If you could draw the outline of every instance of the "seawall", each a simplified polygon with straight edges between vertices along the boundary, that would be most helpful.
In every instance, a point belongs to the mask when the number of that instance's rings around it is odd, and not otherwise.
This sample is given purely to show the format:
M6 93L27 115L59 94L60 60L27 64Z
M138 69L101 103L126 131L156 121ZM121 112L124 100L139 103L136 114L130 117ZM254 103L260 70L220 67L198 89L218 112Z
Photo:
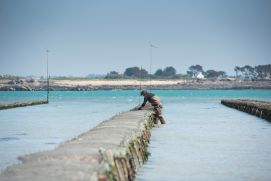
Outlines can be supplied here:
M271 121L271 102L254 100L221 100L221 102L222 104L232 108L238 109L239 110L259 117L268 120L270 123Z
M20 107L30 106L43 104L47 104L49 102L45 101L32 101L28 102L22 102L6 104L0 104L0 110L15 108Z
M147 148L151 135L150 130L153 126L152 110L141 110L139 111L128 111L115 116L108 120L101 123L94 128L87 132L82 134L75 138L60 144L56 149L49 151L45 151L19 157L22 162L21 164L14 165L9 167L2 172L0 176L0 181L23 181L27 180L44 181L84 180L89 181L109 181L113 180L120 181L131 181L135 179L135 176L138 169L147 159L149 154Z

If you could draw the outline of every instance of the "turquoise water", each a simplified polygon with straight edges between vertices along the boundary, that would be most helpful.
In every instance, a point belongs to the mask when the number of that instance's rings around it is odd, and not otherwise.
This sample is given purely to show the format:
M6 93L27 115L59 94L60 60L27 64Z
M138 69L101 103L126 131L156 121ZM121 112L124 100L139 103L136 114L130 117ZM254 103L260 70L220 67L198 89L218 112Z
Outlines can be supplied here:
M137 91L105 91L83 92L73 92L50 92L50 104L25 107L0 111L0 169L2 170L7 166L18 162L16 158L20 155L22 155L44 150L53 149L60 143L68 139L70 139L92 128L102 121L103 121L120 112L125 111L137 105L139 100L138 93ZM46 92L0 92L0 102L17 102L38 99L45 99Z
M168 123L160 128L153 129L150 146L151 155L149 161L141 168L137 177L137 181L146 180L238 180L254 180L258 178L262 180L267 177L271 178L271 158L270 154L271 146L271 124L259 118L220 105L220 100L226 98L247 98L265 100L271 100L271 90L207 90L203 91L177 90L158 90L153 92L162 97L164 105L164 115ZM138 95L138 91L129 91L115 90L111 91L72 92L50 92L50 104L18 108L0 111L0 168L3 169L7 166L18 162L16 158L21 155L54 148L60 143L90 129L119 112L129 110L143 100ZM45 92L0 92L0 102L16 102L37 99L44 99L46 96Z
M224 106L220 104L220 98L248 98L266 100L271 100L271 91L260 91L245 90L241 91L210 91L172 92L170 96L164 96L168 93L161 92L165 99L164 114L167 124L153 129L149 150L151 154L147 163L140 169L136 181L159 181L172 180L177 181L181 180L188 181L224 181L233 180L237 181L246 180L270 180L271 176L271 157L270 153L271 149L271 124L264 120L236 110Z

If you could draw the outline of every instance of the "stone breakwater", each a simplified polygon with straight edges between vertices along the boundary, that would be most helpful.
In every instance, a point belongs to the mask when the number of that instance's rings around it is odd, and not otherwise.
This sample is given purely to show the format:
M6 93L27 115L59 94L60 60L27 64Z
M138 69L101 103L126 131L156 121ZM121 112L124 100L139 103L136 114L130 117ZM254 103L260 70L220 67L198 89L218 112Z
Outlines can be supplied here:
M268 120L270 123L271 121L271 102L254 100L222 100L221 102L222 104L232 108L234 108L239 110L259 117Z
M4 104L0 104L0 110L9 109L19 107L31 106L35 105L46 104L49 102L45 101L31 101L29 102L20 102L16 103Z
M31 154L19 157L22 162L21 164L10 166L1 173L0 178L1 181L23 181L27 180L44 181L80 180L91 181L109 181L113 180L120 181L131 181L135 179L136 173L139 168L147 159L149 154L147 148L151 136L150 129L154 126L153 122L152 111L148 110L142 110L140 111L128 111L115 116L108 120L101 123L89 131L78 136L78 137L61 144L54 150Z

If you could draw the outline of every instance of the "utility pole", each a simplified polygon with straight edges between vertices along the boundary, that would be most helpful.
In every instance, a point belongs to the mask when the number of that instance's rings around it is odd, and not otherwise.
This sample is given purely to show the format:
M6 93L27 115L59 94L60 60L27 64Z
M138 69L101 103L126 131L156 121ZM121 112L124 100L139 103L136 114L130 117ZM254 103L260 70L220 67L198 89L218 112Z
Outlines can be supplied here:
M150 72L149 71L150 77L149 75L150 83L150 91L151 89L151 80L152 68L152 64L153 54L152 49L155 48L159 48L157 47L152 44L152 42L149 42L150 48L150 68L149 66Z
M49 69L48 62L49 51L47 48L46 52L47 62L47 103L49 103L49 78L48 67Z
M140 82L139 89L140 94L142 90L142 67L141 65L140 72L140 80L139 80ZM139 101L138 99L139 102L139 106L140 104L140 96L142 95L139 95Z

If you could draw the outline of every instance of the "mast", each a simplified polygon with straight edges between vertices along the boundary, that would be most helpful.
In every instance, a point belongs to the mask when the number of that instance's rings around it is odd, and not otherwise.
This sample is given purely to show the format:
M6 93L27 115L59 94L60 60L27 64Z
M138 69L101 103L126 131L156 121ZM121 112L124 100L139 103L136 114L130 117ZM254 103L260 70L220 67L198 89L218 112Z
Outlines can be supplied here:
M140 80L139 85L139 92L140 94L142 90L142 67L141 65L140 72L140 78L139 82ZM140 104L140 96L141 96L139 93L139 101L138 99L139 102L139 106Z
M47 103L49 103L49 74L48 67L49 69L48 63L49 51L47 48L46 53L47 60L46 58L47 62L46 60L47 66Z
M151 93L151 85L152 77L151 79L152 71L152 65L153 57L153 53L152 49L155 48L159 48L155 46L154 46L151 41L149 42L150 48L150 63L149 70L150 68L149 72L150 70L149 75L149 82L150 80L149 90Z

